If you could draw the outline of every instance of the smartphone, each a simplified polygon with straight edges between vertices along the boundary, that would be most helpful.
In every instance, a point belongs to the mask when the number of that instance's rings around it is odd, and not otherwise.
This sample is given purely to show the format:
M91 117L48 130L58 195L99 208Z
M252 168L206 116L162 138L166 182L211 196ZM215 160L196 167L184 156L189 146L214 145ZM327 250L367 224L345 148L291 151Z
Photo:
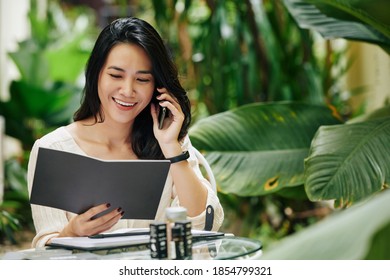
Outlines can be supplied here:
M157 90L157 88L156 88L154 93L154 97L153 100L154 104L159 106L158 121L158 128L161 129L162 129L164 120L166 117L168 112L166 111L169 110L165 107L160 106L159 103L160 101L155 98L156 96L160 94Z
M166 116L167 110L167 108L165 107L160 106L159 110L158 121L158 128L161 129L162 129L163 123Z

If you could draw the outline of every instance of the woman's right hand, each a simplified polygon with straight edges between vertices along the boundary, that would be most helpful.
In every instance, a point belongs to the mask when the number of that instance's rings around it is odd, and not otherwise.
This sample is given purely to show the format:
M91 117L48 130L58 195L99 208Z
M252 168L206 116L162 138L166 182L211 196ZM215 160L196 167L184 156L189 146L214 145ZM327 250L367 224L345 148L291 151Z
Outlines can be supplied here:
M117 208L97 218L94 218L96 215L106 210L110 207L110 204L102 204L91 208L87 211L82 214L73 217L60 233L58 237L64 237L87 236L97 234L108 230L118 222L124 213L121 208Z

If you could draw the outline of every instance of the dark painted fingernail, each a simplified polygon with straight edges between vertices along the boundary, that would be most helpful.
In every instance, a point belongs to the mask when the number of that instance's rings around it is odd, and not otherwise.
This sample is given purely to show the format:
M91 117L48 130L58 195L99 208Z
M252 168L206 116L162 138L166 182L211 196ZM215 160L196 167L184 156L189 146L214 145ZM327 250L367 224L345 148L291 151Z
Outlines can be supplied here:
M119 212L121 212L122 208L120 207L116 210Z
M124 215L124 211L122 211L121 214L122 217Z
M108 208L112 205L109 203L107 203L106 206Z

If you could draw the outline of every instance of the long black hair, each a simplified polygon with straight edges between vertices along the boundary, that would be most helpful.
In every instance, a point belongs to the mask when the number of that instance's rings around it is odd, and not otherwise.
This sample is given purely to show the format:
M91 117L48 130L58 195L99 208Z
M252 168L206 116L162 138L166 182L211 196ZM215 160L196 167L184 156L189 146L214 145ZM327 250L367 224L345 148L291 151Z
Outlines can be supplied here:
M179 141L187 134L191 119L190 102L185 91L181 85L178 78L178 72L171 56L158 32L147 22L137 18L130 17L117 19L103 29L98 37L86 66L85 75L86 80L81 105L74 115L74 121L83 120L93 116L96 122L104 122L104 116L100 107L100 100L98 94L98 81L101 70L111 49L116 45L120 43L128 43L135 44L143 48L148 55L152 63L152 73L154 77L155 87L165 87L174 97L179 102L185 117L179 136ZM153 121L150 112L149 105L136 117L131 136L131 143L133 151L140 159L160 159L164 158L160 147L153 133ZM155 100L155 95L151 101Z

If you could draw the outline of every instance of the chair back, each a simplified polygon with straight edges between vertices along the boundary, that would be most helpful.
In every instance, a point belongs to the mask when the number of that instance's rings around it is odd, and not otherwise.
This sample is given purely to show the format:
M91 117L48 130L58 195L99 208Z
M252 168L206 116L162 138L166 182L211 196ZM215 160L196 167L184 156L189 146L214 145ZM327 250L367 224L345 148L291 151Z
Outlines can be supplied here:
M217 193L217 186L215 178L211 168L209 164L201 152L195 148L194 147L196 157L197 157L199 164L204 168L206 172L211 185L214 192Z

